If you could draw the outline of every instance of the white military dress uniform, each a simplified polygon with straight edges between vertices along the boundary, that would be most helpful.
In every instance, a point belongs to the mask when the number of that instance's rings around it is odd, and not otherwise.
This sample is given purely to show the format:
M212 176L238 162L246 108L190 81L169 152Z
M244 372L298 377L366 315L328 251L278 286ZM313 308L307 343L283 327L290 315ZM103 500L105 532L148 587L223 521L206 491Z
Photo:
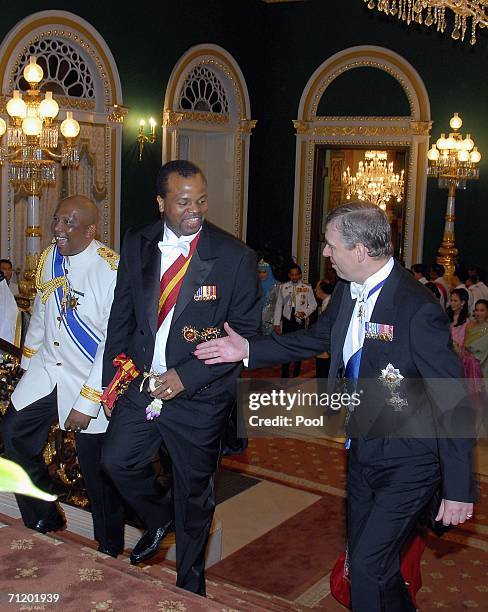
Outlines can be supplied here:
M280 325L282 316L290 321L291 317L292 308L295 308L295 312L304 312L306 317L310 316L318 306L311 286L301 281L295 283L289 281L281 284L275 307L274 316L274 325Z
M7 456L23 467L37 486L47 491L51 490L52 481L41 454L50 427L57 415L62 429L72 408L91 417L88 427L75 435L79 463L90 502L94 529L94 537L99 543L99 550L116 557L124 548L124 507L116 489L101 469L101 455L108 422L100 406L102 363L106 333L117 273L118 255L94 239L82 252L72 256L62 256L53 244L42 253L36 274L36 285L38 292L23 351L22 366L26 371L11 397L12 403L2 421L3 435ZM25 526L44 532L60 529L64 520L55 503L17 495L17 501Z
M60 427L64 429L64 423L72 408L92 417L86 433L101 433L106 431L108 422L100 405L102 365L106 331L117 274L118 255L94 239L85 250L74 256L58 257L58 270L65 274L71 297L77 301L63 311L62 302L63 287L50 291L47 287L36 296L33 313L25 340L21 365L26 371L12 395L11 400L17 411L46 396L56 387ZM38 277L44 286L55 276L55 256L58 250L52 245L42 256L43 269L38 271Z

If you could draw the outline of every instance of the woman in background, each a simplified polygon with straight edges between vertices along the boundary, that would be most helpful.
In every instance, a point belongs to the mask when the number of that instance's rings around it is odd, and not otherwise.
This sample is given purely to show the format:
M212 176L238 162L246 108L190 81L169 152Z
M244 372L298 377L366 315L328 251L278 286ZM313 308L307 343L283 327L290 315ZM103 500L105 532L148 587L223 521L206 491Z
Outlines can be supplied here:
M473 373L478 373L481 377L488 378L488 300L480 299L475 303L474 314L474 322L470 322L467 327L464 344L465 351L464 356L465 373L467 377L471 378Z
M316 285L314 290L318 301L319 301L319 315L323 313L328 306L334 287L334 285L324 280L319 280ZM324 352L316 356L315 363L316 361L316 378L327 378L329 374L330 364L330 356L328 352Z
M464 346L466 330L468 324L469 314L469 310L468 306L469 300L469 295L468 291L462 288L457 288L452 290L450 304L446 311L451 322L451 334L456 352L462 357Z

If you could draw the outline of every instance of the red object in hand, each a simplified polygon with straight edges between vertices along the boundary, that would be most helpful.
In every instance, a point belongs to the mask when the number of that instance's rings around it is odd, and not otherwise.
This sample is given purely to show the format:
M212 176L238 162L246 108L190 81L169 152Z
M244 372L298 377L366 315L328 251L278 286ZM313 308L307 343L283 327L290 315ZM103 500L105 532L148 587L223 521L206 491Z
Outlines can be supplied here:
M130 383L139 376L139 372L131 358L127 357L123 352L122 354L117 355L113 361L113 365L118 368L116 374L102 394L100 402L109 410L112 410L118 397L125 392Z
M408 589L414 605L416 606L416 595L422 585L420 565L422 555L426 547L425 539L418 533L415 534L404 547L401 553L401 572ZM331 593L336 600L344 606L351 609L351 600L349 566L347 562L345 566L346 557L346 553L342 553L335 563L330 576L330 583Z

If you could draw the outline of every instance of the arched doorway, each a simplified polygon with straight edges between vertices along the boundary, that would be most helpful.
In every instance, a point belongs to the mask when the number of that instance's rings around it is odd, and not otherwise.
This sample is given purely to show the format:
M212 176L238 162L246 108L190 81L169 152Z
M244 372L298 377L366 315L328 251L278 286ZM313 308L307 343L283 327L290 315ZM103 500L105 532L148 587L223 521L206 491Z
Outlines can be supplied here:
M299 107L298 118L294 123L296 131L296 161L293 251L303 265L304 277L313 281L317 273L318 254L323 247L317 208L317 187L316 174L319 170L318 156L325 151L339 151L359 149L385 149L404 153L406 182L402 229L402 257L407 266L421 258L424 221L428 140L431 126L429 100L424 84L415 69L403 58L389 49L373 46L359 46L343 50L326 60L311 76L302 94ZM358 68L365 68L384 71L398 82L408 101L408 114L397 116L384 114L380 116L367 115L363 116L321 115L318 110L330 84L346 72ZM342 175L341 156L337 155L330 163L331 176L335 176L339 183ZM332 198L331 205L337 204Z
M210 207L208 219L244 241L246 235L249 146L251 132L257 121L250 120L250 103L246 84L242 72L233 57L222 48L215 45L205 44L190 48L179 60L172 71L166 92L163 115L163 162L179 158L188 159L200 166L208 178Z
M78 144L80 149L80 166L76 169L64 169L58 175L56 184L43 190L39 204L39 227L28 229L40 237L40 247L44 248L50 241L50 222L55 207L61 198L77 193L94 199L99 209L98 239L116 249L119 245L120 197L120 175L122 124L127 111L122 105L122 90L114 58L102 37L88 22L76 15L65 11L50 10L32 14L18 23L7 35L0 46L0 80L4 105L0 109L0 114L6 118L5 104L14 89L24 89L22 70L30 55L35 55L44 72L43 84L52 91L60 106L59 118L63 119L69 109L81 126ZM2 256L12 259L16 270L24 267L26 215L26 193L15 192L8 182L8 166L6 162L0 174L1 211L0 218L0 240ZM35 267L36 262L29 263Z

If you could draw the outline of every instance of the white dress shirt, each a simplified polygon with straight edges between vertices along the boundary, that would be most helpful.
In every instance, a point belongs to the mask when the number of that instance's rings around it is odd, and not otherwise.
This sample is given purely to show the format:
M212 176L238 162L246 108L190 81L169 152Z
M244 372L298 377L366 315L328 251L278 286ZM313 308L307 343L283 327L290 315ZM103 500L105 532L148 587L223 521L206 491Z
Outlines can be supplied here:
M177 237L175 233L165 224L163 235L163 240L158 243L159 248L161 252L160 281L166 271L176 260L182 254L187 257L189 251L191 242L201 230L191 235ZM172 317L174 312L174 306L166 317L156 334L155 345L151 369L154 372L162 373L167 371L166 362L166 346L171 324Z
M394 261L391 257L384 266L365 281L362 285L354 282L350 282L351 297L356 301L347 332L343 349L343 362L345 367L351 356L359 350L363 346L365 334L365 322L369 322L375 305L381 290L381 288L368 297L369 292L379 283L383 281L389 276L394 265ZM362 317L359 316L360 312L360 307L362 307Z

